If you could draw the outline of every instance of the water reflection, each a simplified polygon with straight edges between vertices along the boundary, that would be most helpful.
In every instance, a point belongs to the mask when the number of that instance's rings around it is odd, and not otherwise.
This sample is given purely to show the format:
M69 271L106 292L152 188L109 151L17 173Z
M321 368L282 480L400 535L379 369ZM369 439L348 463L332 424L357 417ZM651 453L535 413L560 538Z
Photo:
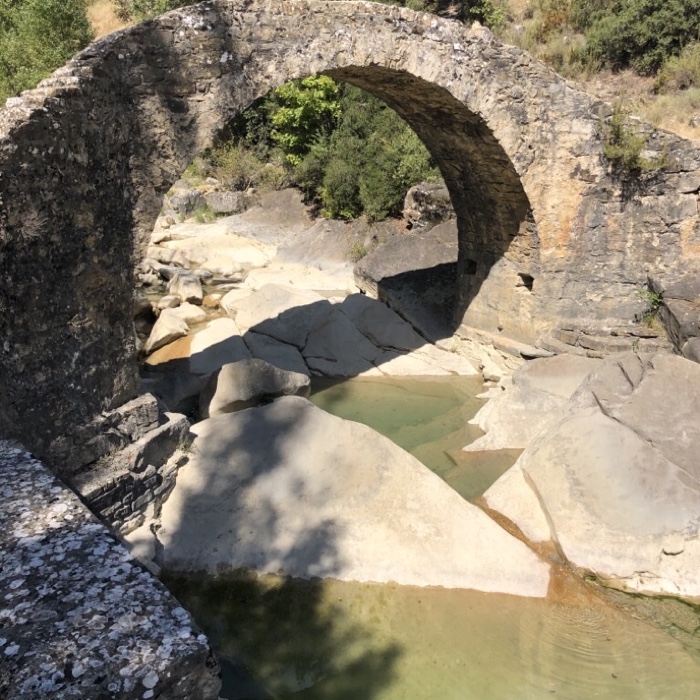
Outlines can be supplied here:
M200 581L168 581L170 588L188 605L209 635L224 664L225 682L222 696L231 700L266 698L414 700L537 700L544 698L631 700L694 699L700 694L700 664L675 641L656 628L618 612L577 581L565 577L547 601L467 591L329 581L304 581L240 575L207 583Z

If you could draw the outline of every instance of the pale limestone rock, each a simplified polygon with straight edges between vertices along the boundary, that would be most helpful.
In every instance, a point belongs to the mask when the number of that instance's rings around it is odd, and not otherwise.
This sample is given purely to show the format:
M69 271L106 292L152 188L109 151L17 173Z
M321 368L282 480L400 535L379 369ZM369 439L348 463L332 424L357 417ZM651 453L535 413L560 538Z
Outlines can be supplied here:
M600 364L599 360L573 355L560 355L555 357L530 361L513 373L511 385L497 398L490 400L469 423L478 425L487 434L464 448L467 452L488 449L523 448L540 432L559 418L567 401L581 383Z
M190 348L189 371L196 374L206 374L216 371L225 364L251 358L251 354L246 345L236 324L232 319L222 318L210 321L204 329L193 336Z
M182 301L197 304L201 304L203 297L203 292L200 280L193 274L178 273L173 276L168 285L168 293L175 296L179 297Z
M244 336L244 340L253 357L263 360L282 369L303 374L309 375L309 370L300 352L295 346L281 342L269 336L252 331L248 331Z
M236 318L239 301L251 295L251 290L247 288L237 288L229 291L220 299L219 306L232 318Z
M532 596L546 596L550 569L534 553L461 497L418 461L368 427L329 415L299 397L283 397L272 404L207 420L192 427L196 435L189 464L180 471L177 485L163 510L158 538L163 547L164 567L175 570L204 570L214 573L242 567L300 577L330 577L343 580L393 582L406 585L435 585Z
M264 400L285 395L308 396L310 381L308 375L284 370L260 359L250 359L224 365L212 375L200 395L199 407L201 418L207 418L242 410L259 404Z
M207 316L206 312L200 307L188 302L184 302L172 310L173 315L177 316L190 326L195 324L204 322L206 320Z
M407 351L415 350L424 346L428 342L415 331L412 326L384 304L363 294L356 293L349 296L339 306L340 311L345 314L361 333L367 337L372 343L383 348Z
M685 596L700 596L700 542L697 531L700 520L700 426L696 418L700 409L700 366L677 356L644 357L632 354L610 357L591 374L563 409L561 418L538 436L524 452L514 467L484 494L489 507L508 517L533 541L552 539L569 562L616 585L644 592Z
M381 376L381 372L374 364L380 360L384 353L361 334L347 317L329 304L330 312L317 324L310 327L308 334L308 339L301 351L307 365L315 372L332 377L371 376Z
M155 245L152 245L147 250L147 258L154 260L162 264L170 266L177 266L181 268L188 268L188 260L180 251L169 249Z
M312 291L292 289L278 285L266 285L238 302L236 306L236 322L243 333L250 330L268 335L281 341L303 348L306 343L311 328L319 325L324 318L332 313L332 305L320 295Z
M144 347L144 352L148 354L188 334L189 330L188 324L175 313L175 309L166 308L161 313L153 327Z
M165 309L173 309L179 306L181 302L180 298L177 296L168 294L160 298L157 304L157 308L161 311Z

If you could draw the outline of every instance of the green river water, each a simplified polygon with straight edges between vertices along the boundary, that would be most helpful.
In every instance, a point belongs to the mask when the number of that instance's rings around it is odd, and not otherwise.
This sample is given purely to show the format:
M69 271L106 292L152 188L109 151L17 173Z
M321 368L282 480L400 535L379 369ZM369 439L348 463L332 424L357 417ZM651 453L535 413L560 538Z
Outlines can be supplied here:
M529 599L470 591L328 581L300 581L242 573L217 580L167 580L168 585L190 609L213 642L225 673L222 697L231 700L282 698L345 700L538 700L542 699L679 700L700 698L700 659L664 631L615 608L566 571L557 570L547 599ZM461 454L459 448L478 437L479 430L466 424L483 402L474 397L481 389L480 380L453 378L354 380L338 383L317 381L312 401L333 414L367 423L419 458L469 500L478 497L517 457L517 452L504 452L488 459Z

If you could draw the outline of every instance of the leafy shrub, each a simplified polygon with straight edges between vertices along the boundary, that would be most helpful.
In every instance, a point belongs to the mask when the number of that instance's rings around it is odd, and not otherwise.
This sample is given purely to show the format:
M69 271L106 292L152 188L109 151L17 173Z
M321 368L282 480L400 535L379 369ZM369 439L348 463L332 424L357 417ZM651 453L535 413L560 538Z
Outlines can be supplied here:
M700 42L695 42L686 46L681 52L679 56L672 57L665 62L657 77L657 87L663 91L674 90L687 90L691 88L700 88Z
M604 130L605 144L603 153L617 172L635 175L645 171L657 170L668 165L666 155L662 154L659 158L651 159L646 158L642 155L648 137L639 133L631 126L628 117L618 102L614 107L613 115Z
M301 80L288 82L273 92L265 104L269 117L271 139L283 150L290 165L298 165L317 139L331 133L340 114L339 85L330 78L320 75L307 77Z
M92 40L93 36L86 13L86 0L0 0L0 103L7 98L33 86L63 64Z
M574 15L586 30L587 45L581 57L584 62L609 66L615 70L630 66L643 75L653 75L668 58L679 53L684 45L698 39L698 18L700 14L700 0L616 0L612 2L585 0L595 8L585 21L582 12ZM582 4L582 0L574 0L574 5Z

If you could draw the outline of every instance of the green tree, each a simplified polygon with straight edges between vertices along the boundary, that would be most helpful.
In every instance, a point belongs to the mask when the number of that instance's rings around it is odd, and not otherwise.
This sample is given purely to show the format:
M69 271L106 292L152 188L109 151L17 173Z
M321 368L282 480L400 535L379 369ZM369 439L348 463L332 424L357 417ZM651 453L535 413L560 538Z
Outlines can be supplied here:
M93 35L86 13L86 0L0 0L0 101L34 86L85 46L92 40Z
M339 85L328 76L318 75L287 83L273 92L265 104L270 126L270 139L284 151L287 161L294 166L298 165L314 143L331 133L340 114Z

